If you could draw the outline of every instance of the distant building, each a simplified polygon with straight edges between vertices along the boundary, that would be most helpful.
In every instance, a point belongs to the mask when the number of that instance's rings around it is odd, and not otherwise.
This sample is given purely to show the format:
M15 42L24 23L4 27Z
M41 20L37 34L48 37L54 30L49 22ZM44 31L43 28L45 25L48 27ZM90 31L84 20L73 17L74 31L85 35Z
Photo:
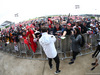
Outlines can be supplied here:
M1 30L6 28L4 27L6 26L10 26L15 23L12 22L10 21L7 21L3 22L0 26Z

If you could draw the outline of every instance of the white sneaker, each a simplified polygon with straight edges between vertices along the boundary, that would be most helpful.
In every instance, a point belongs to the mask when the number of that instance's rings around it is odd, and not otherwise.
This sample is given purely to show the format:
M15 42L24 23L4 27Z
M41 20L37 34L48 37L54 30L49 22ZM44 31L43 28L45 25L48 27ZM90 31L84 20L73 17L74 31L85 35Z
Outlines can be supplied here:
M58 74L62 71L60 70L56 71L53 73Z

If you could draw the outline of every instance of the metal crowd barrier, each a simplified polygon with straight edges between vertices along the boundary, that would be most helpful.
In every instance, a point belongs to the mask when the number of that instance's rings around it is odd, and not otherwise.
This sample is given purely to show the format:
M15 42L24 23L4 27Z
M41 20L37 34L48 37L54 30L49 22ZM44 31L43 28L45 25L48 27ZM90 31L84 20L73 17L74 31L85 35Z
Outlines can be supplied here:
M12 43L8 44L5 46L5 43L0 41L0 51L7 53L8 53L17 57L29 59L33 59L46 60L47 58L44 53L41 46L40 45L38 41L37 44L37 49L35 53L34 53L31 48L30 51L28 47L24 42L24 41L21 40L20 42L16 44ZM66 36L66 39L61 40L57 35L56 38L57 39L55 43L55 46L59 55L60 59L62 59L62 60L67 58L71 58L72 56L72 50L71 46L72 40L71 42L70 36ZM96 50L97 43L97 39L99 39L100 38L100 34L83 34L83 36L85 39L85 43L84 47L81 48L81 53L77 56L80 56L92 53L92 51L93 53L95 49Z

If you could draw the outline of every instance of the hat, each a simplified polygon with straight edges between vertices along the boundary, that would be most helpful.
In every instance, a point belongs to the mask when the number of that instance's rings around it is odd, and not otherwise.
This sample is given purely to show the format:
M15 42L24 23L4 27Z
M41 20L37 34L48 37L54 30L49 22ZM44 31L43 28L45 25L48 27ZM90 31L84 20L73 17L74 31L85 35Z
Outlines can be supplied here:
M71 23L68 23L67 26L71 26Z
M19 26L22 27L21 23Z

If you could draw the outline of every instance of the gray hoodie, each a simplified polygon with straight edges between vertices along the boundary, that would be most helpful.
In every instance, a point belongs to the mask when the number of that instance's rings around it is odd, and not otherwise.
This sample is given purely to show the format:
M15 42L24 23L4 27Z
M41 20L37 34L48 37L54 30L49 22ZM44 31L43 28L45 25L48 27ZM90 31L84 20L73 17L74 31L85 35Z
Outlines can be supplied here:
M70 37L72 41L72 50L75 52L80 52L81 48L80 46L80 42L82 42L82 36L79 34L75 39L75 36L73 35Z

